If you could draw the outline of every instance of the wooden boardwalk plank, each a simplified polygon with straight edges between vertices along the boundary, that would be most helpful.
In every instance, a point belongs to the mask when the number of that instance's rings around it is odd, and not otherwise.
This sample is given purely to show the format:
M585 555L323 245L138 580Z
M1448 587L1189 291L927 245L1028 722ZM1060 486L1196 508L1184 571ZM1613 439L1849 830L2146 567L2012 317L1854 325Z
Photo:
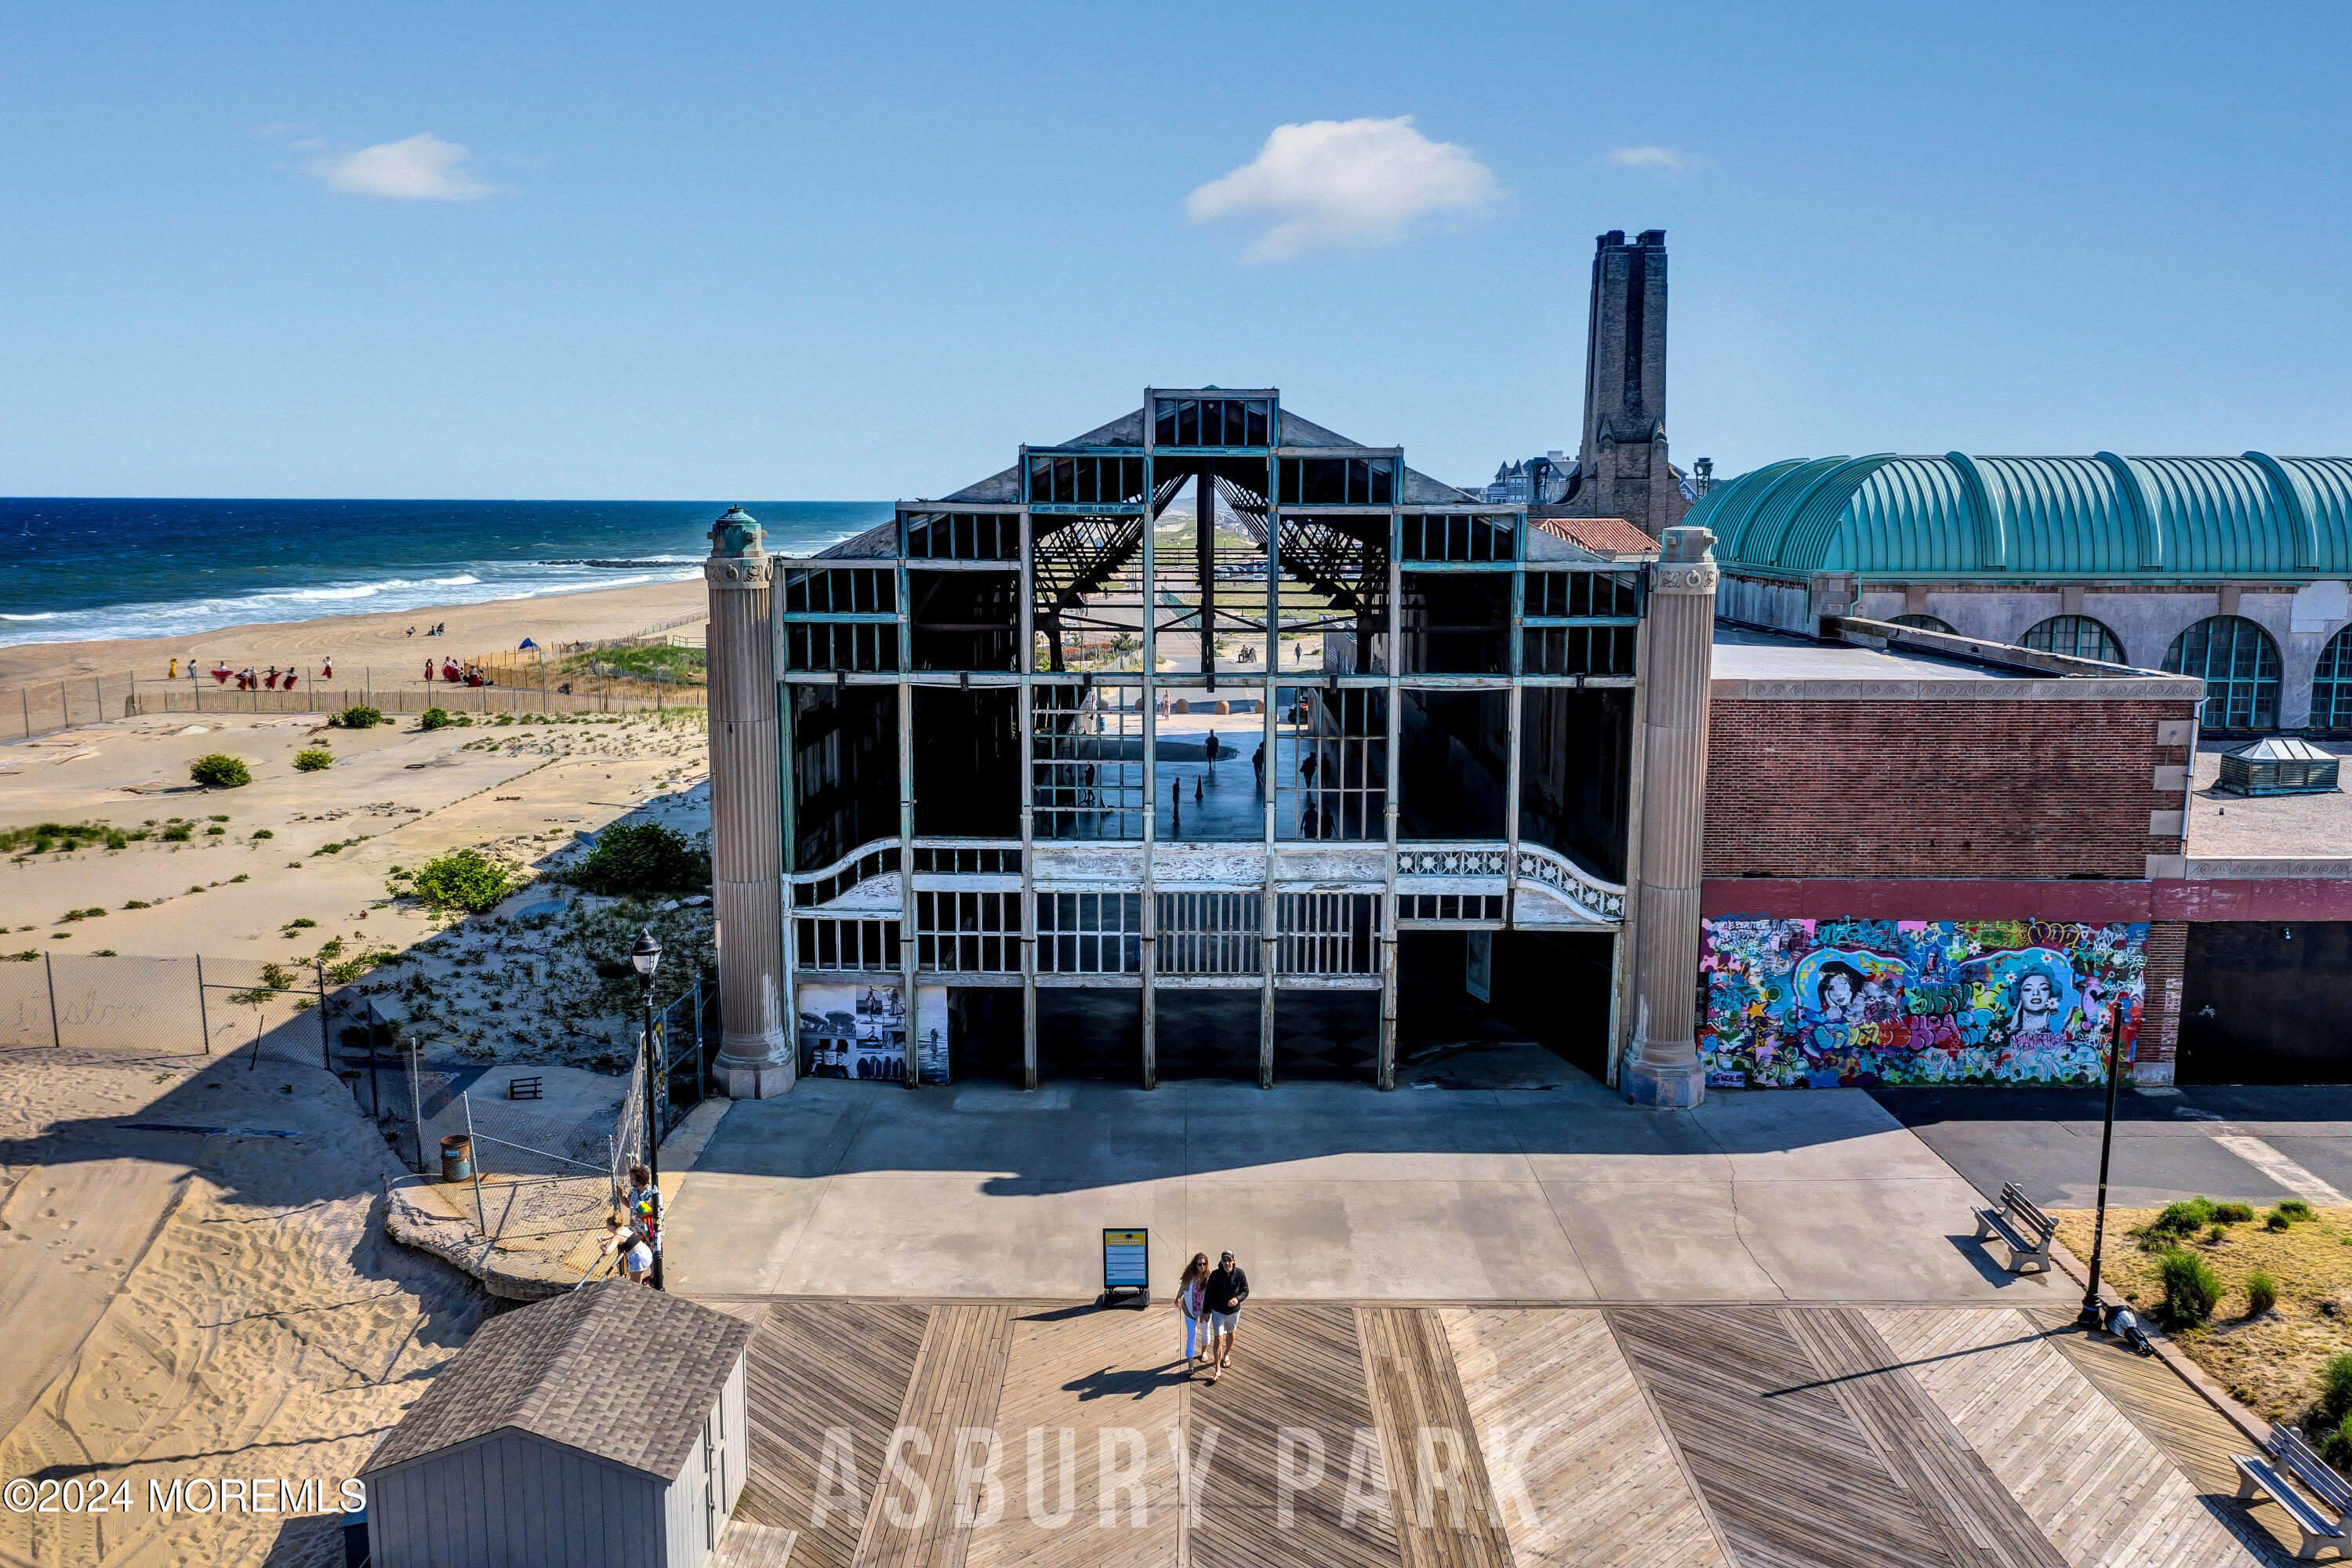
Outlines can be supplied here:
M1372 1415L1354 1314L1348 1307L1251 1305L1243 1316L1232 1368L1214 1387L1196 1380L1187 1391L1189 1431L1196 1446L1212 1427L1219 1433L1216 1458L1201 1500L1198 1526L1187 1531L1184 1549L1191 1568L1400 1568L1400 1552L1378 1432ZM1278 1483L1277 1451L1286 1428L1293 1434L1292 1473L1297 1483L1286 1501Z
M884 1444L898 1415L929 1314L928 1309L893 1305L779 1301L759 1310L747 1355L749 1472L735 1516L750 1522L794 1530L794 1568L851 1568ZM845 1437L857 1469L827 1488L834 1502L824 1521L814 1522L814 1490L829 1432Z
M2034 1308L2028 1314L2054 1347L2179 1467L2209 1510L2259 1556L2278 1563L2290 1562L2301 1538L2286 1514L2267 1499L2250 1505L2235 1498L2238 1476L2231 1456L2257 1451L2252 1442L2158 1359L2137 1355L2119 1341L2080 1333L2071 1311Z
M1823 1375L1830 1388L1938 1533L1959 1568L2067 1568L2066 1562L1895 1357L1865 1318L1853 1309L1786 1309L1781 1317Z
M1882 1339L2070 1564L2132 1564L2136 1568L2214 1568L2257 1562L2201 1500L2177 1467L2017 1310L2006 1309L1867 1309L1864 1314Z
M1465 1397L1500 1504L1515 1568L1731 1568L1728 1560L1601 1313L1591 1310L1456 1309L1442 1313ZM1514 1463L1535 1514L1527 1518L1515 1501L1507 1474Z
M1004 1305L953 1305L936 1308L898 1415L898 1426L922 1435L886 1451L886 1468L894 1457L907 1473L902 1479L887 1468L877 1481L856 1561L858 1568L962 1568L971 1536L969 1514L959 1523L960 1504L976 1499L957 1497L957 1469L968 1456L977 1464L982 1450L969 1447L963 1434L992 1427L1010 1346L1013 1309Z
M995 1522L975 1525L964 1568L1159 1568L1178 1563L1182 1510L1181 1479L1169 1437L1186 1442L1182 1323L1171 1304L1145 1310L1041 1309L1015 1316L995 1426L1002 1442L1003 1514ZM1130 1495L1113 1495L1113 1522L1104 1525L1099 1504L1107 1445L1111 1473L1130 1463L1138 1436L1148 1459L1140 1524ZM1225 1455L1213 1449L1207 1457L1211 1479Z
M1357 1311L1376 1422L1381 1432L1404 1568L1510 1568L1511 1557L1443 1321L1430 1309L1363 1308Z
M1649 1387L1740 1568L1956 1568L1939 1532L1928 1523L1772 1308L1612 1310L1607 1313L1637 1376Z

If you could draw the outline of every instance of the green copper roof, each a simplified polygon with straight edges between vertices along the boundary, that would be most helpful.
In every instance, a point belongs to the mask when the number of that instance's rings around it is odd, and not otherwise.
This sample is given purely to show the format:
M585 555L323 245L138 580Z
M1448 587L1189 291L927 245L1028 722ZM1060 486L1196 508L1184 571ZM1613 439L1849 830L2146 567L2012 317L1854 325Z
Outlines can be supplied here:
M1713 487L1684 521L1716 531L1718 560L1795 574L1831 570L1892 575L2015 574L2037 578L2154 574L2193 576L2352 575L2352 458L2279 458L2254 452L2233 458L2125 458L2104 452L2089 457L1874 456L1780 461Z

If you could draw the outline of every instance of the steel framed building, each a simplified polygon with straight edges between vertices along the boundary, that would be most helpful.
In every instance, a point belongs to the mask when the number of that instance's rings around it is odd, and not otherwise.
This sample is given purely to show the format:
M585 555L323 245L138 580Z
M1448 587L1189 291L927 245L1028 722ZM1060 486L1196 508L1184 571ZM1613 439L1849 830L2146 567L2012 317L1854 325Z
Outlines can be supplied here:
M1040 996L1063 989L1133 994L1136 1082L1158 1081L1158 1015L1187 993L1256 998L1256 1079L1275 1082L1279 994L1350 992L1378 996L1374 1079L1394 1084L1400 938L1413 931L1586 933L1611 939L1610 1061L1644 1008L1634 1004L1643 794L1664 757L1676 796L1671 924L1696 935L1696 825L1714 573L1697 530L1670 530L1666 563L1577 543L1578 528L1519 505L1492 505L1410 469L1402 448L1351 442L1283 408L1278 390L1147 389L1140 408L1069 442L1021 448L1013 466L948 498L901 504L894 521L808 559L767 558L753 521L736 510L712 530L714 825L729 1035L720 1067L738 1094L791 1082L805 986L841 983L896 990L909 1082L941 987L1020 988L1020 1081L1038 1084ZM1696 695L1649 713L1654 589L1691 599L1678 680ZM1686 1020L1692 949L1657 970L1676 969Z

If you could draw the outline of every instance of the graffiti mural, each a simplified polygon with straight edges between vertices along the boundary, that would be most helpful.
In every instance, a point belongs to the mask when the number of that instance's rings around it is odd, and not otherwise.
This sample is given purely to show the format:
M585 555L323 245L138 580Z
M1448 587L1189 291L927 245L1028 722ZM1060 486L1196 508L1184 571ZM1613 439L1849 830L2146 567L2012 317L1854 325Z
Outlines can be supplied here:
M1821 921L1756 917L1711 917L1705 921L1701 965L1707 995L1699 1044L1711 1083L1722 1087L1800 1087L2100 1081L2110 1020L2119 1010L2126 1060L2129 1059L2141 1012L2146 924L2010 921Z

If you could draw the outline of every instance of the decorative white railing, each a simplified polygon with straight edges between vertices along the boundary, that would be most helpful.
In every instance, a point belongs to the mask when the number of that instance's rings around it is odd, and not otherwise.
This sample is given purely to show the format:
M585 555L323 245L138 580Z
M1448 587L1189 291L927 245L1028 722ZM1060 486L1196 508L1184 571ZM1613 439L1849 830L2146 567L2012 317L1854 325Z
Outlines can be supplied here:
M1569 858L1545 847L1522 844L1518 850L1518 879L1523 883L1537 883L1603 923L1619 924L1624 920L1626 887L1595 878Z

